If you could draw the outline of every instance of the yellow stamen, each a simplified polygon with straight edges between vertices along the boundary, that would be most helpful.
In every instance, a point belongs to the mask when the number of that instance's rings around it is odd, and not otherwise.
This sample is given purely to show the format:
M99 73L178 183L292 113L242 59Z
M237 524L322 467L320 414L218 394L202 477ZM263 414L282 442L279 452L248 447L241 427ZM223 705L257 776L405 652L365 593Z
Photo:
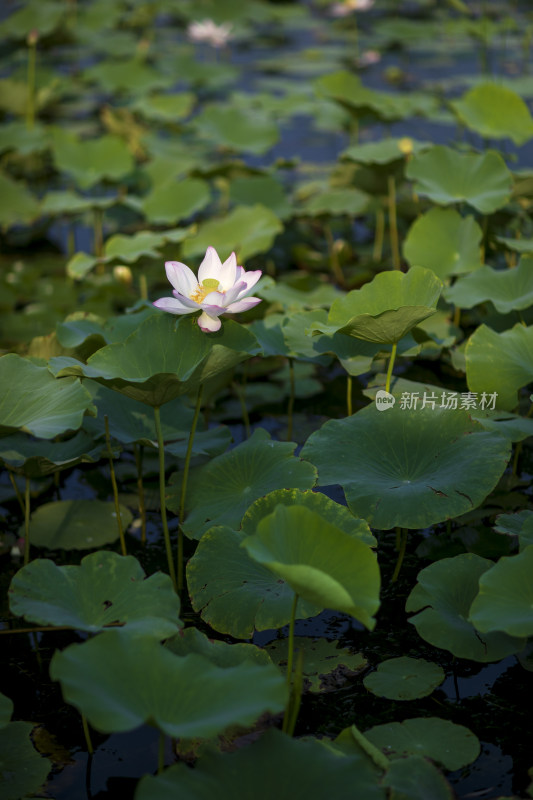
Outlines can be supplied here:
M199 304L203 302L206 296L212 292L217 290L220 282L216 279L212 278L208 278L203 280L202 285L198 284L196 289L189 295L190 299Z

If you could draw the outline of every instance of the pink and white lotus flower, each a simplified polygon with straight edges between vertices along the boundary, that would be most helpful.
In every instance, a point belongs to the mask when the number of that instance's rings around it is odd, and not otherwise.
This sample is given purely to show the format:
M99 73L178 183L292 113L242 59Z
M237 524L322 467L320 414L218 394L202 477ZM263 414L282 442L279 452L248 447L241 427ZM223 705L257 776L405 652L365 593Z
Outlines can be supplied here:
M190 268L183 263L171 261L165 263L167 277L173 288L173 297L163 297L152 304L157 307L172 314L191 314L201 309L202 313L198 319L198 324L204 332L217 332L221 326L220 315L224 313L236 313L248 310L262 301L258 297L246 297L263 273L259 270L246 272L242 266L238 266L234 252L223 264L214 247L208 247L196 277Z

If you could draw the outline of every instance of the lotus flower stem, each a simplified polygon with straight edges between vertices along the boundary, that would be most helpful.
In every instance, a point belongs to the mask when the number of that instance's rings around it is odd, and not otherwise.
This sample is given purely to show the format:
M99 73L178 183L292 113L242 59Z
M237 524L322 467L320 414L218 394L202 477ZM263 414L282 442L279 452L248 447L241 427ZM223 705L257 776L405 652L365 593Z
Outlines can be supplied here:
M397 581L401 568L405 554L407 542L407 529L401 529L400 548L397 561L391 581L392 584Z
M386 378L386 382L385 389L386 392L390 392L390 388L393 368L396 356L397 348L397 344L395 341L392 346Z
M394 175L388 175L388 199L389 221L389 231L393 265L394 269L401 269L401 265L397 224L396 203L396 187Z
M332 273L336 281L341 287L345 287L345 278L340 265L333 235L331 227L328 223L324 223L324 231L328 247L329 265Z
M141 521L141 542L144 546L146 543L146 510L142 470L144 449L142 445L134 444L134 454L137 471L137 482L138 496L139 510Z
M290 390L287 413L288 415L287 441L291 441L293 434L293 413L295 397L295 384L294 361L292 357L288 359L289 368L290 386Z
M160 497L161 517L169 573L175 590L178 591L173 561L169 530L167 521L165 495L165 462L164 443L162 433L160 418L160 409L156 406L154 409L154 419L158 444L159 466L159 483Z
M522 446L523 442L521 441L517 443L516 442L515 447L512 469L512 476L516 477L518 469L518 462L520 454L522 450ZM533 404L526 415L526 419L533 415Z
M15 492L18 501L21 509L22 513L25 514L25 506L24 501L17 484L14 477L13 473L9 470L9 477Z
M113 456L111 448L111 442L110 438L108 416L104 415L105 430L106 442L107 446L113 495L115 508L115 512L121 547L122 555L126 557L127 553L126 546L120 511L120 507L118 495L118 490L114 468Z
M36 73L36 47L38 35L36 31L31 31L28 36L27 40L28 50L27 90L26 121L27 128L32 129L35 123L35 95Z
M90 731L85 715L81 712L81 717L83 730L86 743L87 749L89 756L93 756L94 752L94 748L92 742Z
M24 563L25 567L29 563L30 557L30 539L29 532L30 510L30 479L26 475L25 482L24 516L25 518L25 534L24 557Z
M189 435L182 480L179 511L178 546L177 558L178 594L182 592L183 586L184 569L183 566L183 531L182 527L185 514L185 506L189 469L194 439L201 406L203 387L201 383L198 388L194 415Z
M382 258L385 227L385 215L383 209L379 208L376 212L376 226L372 258L375 263L379 263Z
M453 323L456 327L460 327L461 308L456 306L454 310Z
M101 258L104 254L103 235L103 209L96 207L93 210L93 225L94 247L94 254L97 258ZM103 271L103 265L99 265L99 271Z
M246 439L250 438L251 432L250 421L248 411L246 406L245 393L245 384L241 385L235 381L232 385L241 407L241 411L245 432Z
M283 722L282 730L287 733L291 716L292 696L291 689L293 668L294 652L294 631L296 611L299 596L296 592L294 595L289 626L288 647L287 672L286 676L287 686L289 692L289 696Z
M387 757L359 731L355 724L352 724L351 729L352 736L353 736L357 743L372 760L377 767L382 770L388 771L390 763Z
M352 395L352 387L353 381L351 375L347 375L347 416L351 416L353 414Z
M300 708L303 685L303 650L299 650L297 659L296 668L294 672L294 678L290 694L286 712L283 723L283 731L292 737L293 736Z

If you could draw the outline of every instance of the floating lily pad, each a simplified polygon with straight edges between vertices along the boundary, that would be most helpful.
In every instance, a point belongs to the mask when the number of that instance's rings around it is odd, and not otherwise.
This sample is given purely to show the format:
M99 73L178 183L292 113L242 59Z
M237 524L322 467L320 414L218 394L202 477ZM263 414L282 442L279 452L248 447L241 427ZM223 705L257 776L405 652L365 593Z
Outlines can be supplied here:
M200 611L203 620L216 630L240 639L250 639L255 630L267 630L281 627L290 621L294 592L286 582L276 577L270 570L251 559L241 543L247 534L231 530L227 525L210 528L201 538L194 555L187 564L187 581L192 605L195 611ZM324 609L299 598L295 618L303 619L317 615Z
M393 789L395 800L454 800L455 795L451 787L447 782L441 772L429 761L424 757L412 755L392 761L382 781L382 785Z
M23 433L18 433L0 438L0 461L8 466L10 470L29 477L41 477L75 465L82 462L94 462L100 459L102 449L100 445L96 446L90 436L83 432L79 432L73 437L62 442L39 441Z
M96 82L109 92L132 91L139 93L147 92L152 89L163 88L176 82L173 76L164 75L137 58L119 61L106 59L84 70L83 77L86 81Z
M473 392L489 394L497 393L496 407L500 409L511 410L517 406L517 392L522 387L533 381L533 326L527 327L517 323L513 328L499 333L484 325L480 325L467 342L465 351L468 388Z
M424 150L431 146L429 143L417 141L410 138L387 138L377 142L368 142L361 144L351 146L341 154L343 158L354 161L361 164L370 164L385 165L400 160L405 160L407 155Z
M502 314L506 314L514 310L519 310L527 308L533 305L533 256L523 256L516 268L499 270L484 266L472 274L459 279L455 284L444 291L445 298L459 308L469 309L482 302L491 301L498 312Z
M237 643L230 644L220 640L210 639L195 627L188 627L166 641L165 646L176 655L184 657L193 653L203 656L218 667L225 668L232 668L248 661L258 664L270 664L271 660L267 652L263 649L253 644Z
M365 520L355 518L346 507L335 502L322 493L310 490L290 489L280 489L271 492L255 501L249 508L242 519L241 526L244 533L250 535L254 533L260 520L274 511L277 505L301 505L319 514L325 520L350 535L362 541L369 546L376 546L377 542Z
M180 603L168 575L157 573L147 578L138 561L130 555L125 557L109 551L101 551L86 556L79 566L58 566L49 559L36 559L17 572L9 588L10 610L14 614L41 625L71 626L76 629L95 633L114 623L118 623L166 637L182 625L179 619Z
M455 209L432 208L416 220L410 228L404 243L404 256L411 265L417 265L432 270L441 280L451 276L477 270L481 267L480 248L482 237L482 230L472 216L462 217Z
M201 758L192 770L184 764L174 765L157 776L145 776L139 784L136 800L167 800L174 795L182 800L205 800L216 796L218 800L234 800L237 775L239 790L242 797L250 796L257 800L268 800L280 794L280 776L283 776L283 792L288 797L333 797L337 800L352 800L355 796L369 800L384 800L386 794L377 784L376 771L369 759L362 754L343 755L318 739L293 739L274 729L266 732L258 741L229 754L213 753Z
M0 728L2 728L9 723L13 712L13 703L11 699L0 693Z
M435 717L408 719L401 723L396 722L376 726L365 732L365 736L377 747L393 759L411 755L427 756L448 770L455 771L475 761L480 752L480 743L476 736L466 727Z
M442 559L423 569L418 575L418 582L408 597L406 604L406 612L418 612L408 621L414 624L420 636L434 646L450 651L457 657L483 662L497 661L522 649L524 641L498 632L480 634L468 620L471 606L478 593L478 584L482 575L493 566L493 562L471 553L464 553L451 558Z
M330 310L327 325L317 328L325 333L343 333L369 342L380 343L390 343L397 342L410 330L423 320L436 312L435 307L443 284L431 271L420 267L412 267L407 274L397 271L384 272L377 275L371 282L335 301Z
M251 207L247 206L238 206L227 214L221 219L211 219L199 225L198 234L185 242L183 248L184 257L195 256L204 253L208 246L212 246L219 252L236 252L238 261L242 262L260 253L268 251L271 247L277 234L282 232L283 224L275 213L261 204L257 204Z
M479 592L472 604L470 611L470 620L478 630L484 633L500 631L514 637L525 637L533 635L533 588L531 577L533 566L533 546L529 545L518 555L502 558L490 569L480 576L479 585Z
M152 121L174 123L184 118L189 116L196 101L195 95L191 92L180 92L182 93L162 94L157 93L143 97L138 98L130 108L139 113L147 119Z
M37 123L32 128L28 128L27 123L14 121L9 123L4 122L0 131L0 152L14 150L19 154L25 156L34 153L40 153L48 149L50 143L47 131L44 126ZM27 93L27 88L24 83L20 85L23 92ZM6 86L0 80L0 90Z
M286 310L296 310L322 308L328 308L337 299L342 298L342 293L329 283L309 286L304 284L301 288L282 282L275 282L269 278L262 278L260 283L254 293L272 303L279 303Z
M53 148L55 164L59 170L70 173L76 180L80 188L87 189L103 179L119 180L132 171L134 166L134 162L125 142L121 138L111 135L103 135L96 139L82 140L61 129L57 128L52 131Z
M129 397L152 406L161 406L180 395L193 390L201 383L259 352L260 348L253 334L241 325L231 320L225 320L220 330L207 335L201 331L194 318L181 318L177 320L171 315L162 312L150 314L124 342L115 342L99 350L89 358L86 365L72 358L60 357L50 359L50 367L59 375L72 374L90 377Z
M40 366L15 354L8 354L0 358L0 432L5 433L21 429L41 438L50 439L68 430L76 430L81 426L84 413L91 404L90 395L74 377L58 380L51 374L46 366Z
M309 692L322 692L334 690L344 683L347 675L355 675L367 666L367 660L360 654L338 646L339 642L330 642L324 639L315 640L307 637L294 637L294 644L295 652L303 651L303 676L309 683ZM282 673L286 674L286 667L288 655L288 638L276 640L266 646L266 650L273 661L284 668Z
M273 513L262 519L257 526L255 534L246 538L242 543L252 558L265 566L289 584L296 594L319 606L344 612L353 616L371 630L375 625L374 615L379 607L380 574L375 555L369 547L304 506L294 505L290 506L278 505Z
M525 102L518 94L509 88L495 83L484 83L469 89L460 99L450 102L451 106L463 124L480 135L489 138L510 138L517 145L522 145L533 137L533 119Z
M378 696L396 700L411 700L428 696L445 678L445 674L442 668L436 664L420 659L405 657L398 657L379 663L376 671L366 676L363 681L366 689Z
M287 198L285 190L281 182L271 175L251 175L244 177L238 177L231 181L229 189L230 200L238 206L251 206L261 204L275 213L280 219L284 219L291 215L293 209Z
M80 499L49 502L42 505L34 512L30 521L30 540L33 545L50 549L82 550L91 549L114 542L119 537L114 502ZM122 526L125 530L132 521L132 514L126 507L120 506Z
M78 708L95 729L105 733L130 731L149 721L169 736L190 738L215 736L231 725L252 725L263 713L275 714L283 710L286 699L286 682L275 665L246 662L230 669L216 667L200 655L176 656L151 637L130 635L117 631L107 631L81 645L75 644L55 653L50 666L50 677L61 682L65 700Z
M492 150L482 154L460 153L444 146L438 145L429 150L414 156L410 161L406 170L406 176L414 182L414 191L418 194L426 196L436 204L447 205L464 201L484 214L489 214L504 206L509 201L512 187L512 177L501 156Z
M314 467L294 457L295 444L272 441L266 431L258 428L249 439L194 471L190 475L187 492L185 519L183 523L183 530L189 537L198 539L213 525L226 525L237 529L245 512L254 501L274 490L289 485L301 489L311 488L317 479ZM181 475L177 474L178 482L167 495L167 506L172 510L177 511L180 499Z
M297 212L312 216L329 216L348 215L351 217L362 215L367 212L371 199L369 195L355 188L341 188L337 189L331 189L312 195L302 206Z
M479 506L494 487L504 471L510 455L510 444L496 434L484 431L481 425L471 420L467 411L434 407L407 409L398 402L384 411L379 411L374 404L345 419L329 421L310 436L301 453L302 458L307 459L318 468L320 485L341 484L352 513L367 520L372 527L387 529L397 526L418 529L459 515Z
M40 787L44 784L51 769L52 765L50 760L41 756L35 749L30 738L34 725L28 722L16 721L11 722L0 729L0 790L3 800L20 800L28 795L37 793Z
M37 30L40 36L47 36L56 30L65 19L68 12L63 3L57 0L50 0L44 5L37 0L33 0L18 8L5 19L2 26L4 36L22 39L26 38L32 30Z
M261 155L271 149L279 137L278 126L267 116L256 108L251 112L247 110L227 105L212 105L206 106L199 116L195 117L195 123L198 127L200 132L218 144L239 151L243 151Z
M523 510L513 514L501 514L496 517L496 522L494 529L499 533L518 536L526 529L533 528L533 511L529 510Z
M40 213L52 216L61 215L71 215L80 214L92 208L107 208L117 202L115 197L104 197L98 198L82 196L71 190L57 190L47 192L41 200Z

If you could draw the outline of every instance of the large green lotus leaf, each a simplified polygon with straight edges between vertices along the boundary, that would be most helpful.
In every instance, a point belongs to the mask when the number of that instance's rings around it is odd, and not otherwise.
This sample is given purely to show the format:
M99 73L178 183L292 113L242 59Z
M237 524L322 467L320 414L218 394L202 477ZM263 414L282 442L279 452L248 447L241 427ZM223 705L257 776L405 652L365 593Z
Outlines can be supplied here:
M480 325L467 342L465 351L468 388L473 392L490 394L497 393L496 407L500 409L511 410L517 406L517 390L533 381L533 326L527 327L517 323L513 328L499 333L484 325Z
M390 343L397 342L407 333L420 322L436 312L435 307L442 288L442 282L429 270L414 266L405 274L399 271L389 271L380 273L370 282L335 301L330 309L327 326L323 326L323 332L331 334L339 332L370 342L379 343Z
M478 411L471 411L472 418L478 421L486 430L493 431L513 442L517 442L522 441L527 438L533 436L533 419L509 412L493 411Z
M427 406L414 409L403 408L397 403L383 411L379 411L374 403L353 415L342 420L331 420L310 436L300 455L318 467L320 485L340 484L344 489L348 505L354 515L365 518L372 527L386 529L399 526L417 530L457 516L478 507L494 487L504 471L510 455L510 443L495 433L485 432L480 424L471 420L467 411Z
M505 245L506 248L513 251L524 254L533 254L533 239L504 237L496 235L495 240Z
M31 31L36 30L41 37L45 37L54 32L62 23L68 12L63 3L57 0L50 0L45 4L36 0L32 0L9 15L2 23L2 31L4 36L20 39L25 39Z
M444 681L445 673L439 665L420 659L405 657L399 657L386 660L377 665L377 670L366 676L363 681L366 689L378 696L396 700L411 700L424 697L432 693L434 689Z
M373 629L375 625L374 615L379 607L380 572L375 555L368 546L325 520L317 513L304 506L296 505L289 506L278 505L273 513L265 517L258 523L255 534L244 539L242 543L252 558L262 564L291 585L295 593L317 605L351 614L368 628Z
M455 795L451 787L447 782L442 774L433 764L424 757L413 755L392 761L382 780L382 785L393 789L394 800L454 800Z
M495 83L483 83L469 90L460 99L450 102L451 106L463 124L480 135L487 138L510 138L517 145L522 145L533 137L533 119L525 102L518 94L509 88Z
M134 161L124 141L116 136L108 134L95 139L87 140L81 140L64 130L57 128L52 133L54 160L58 169L70 173L76 180L79 188L86 189L104 179L117 181L132 171L134 166Z
M320 312L303 312L299 314L271 313L262 319L253 321L249 327L256 336L262 347L264 355L281 355L295 358L299 361L311 361L318 364L325 365L330 363L331 359L328 355L321 355L319 350L315 348L316 338L314 339L306 333L310 319L314 320ZM327 313L323 311L323 319L327 321Z
M26 122L21 122L16 121L8 123L4 122L0 134L0 153L7 151L14 150L20 155L24 156L45 151L49 146L49 139L46 127L38 123L34 124L33 128L28 128ZM22 83L21 88L23 93L27 94L27 87ZM0 91L5 87L5 83L0 80ZM0 107L4 104L0 100ZM24 97L24 106L26 101Z
M334 188L312 195L297 211L298 214L302 214L313 216L327 216L348 215L351 217L362 215L367 212L371 199L369 195L355 188Z
M156 93L143 97L138 98L130 107L137 112L150 121L174 123L184 118L189 116L196 101L195 95L191 92L182 92L170 94L160 94Z
M450 276L473 271L481 267L480 247L483 233L480 227L472 216L463 217L454 209L432 208L416 220L410 228L404 243L403 250L406 260L412 265L418 265L432 270L441 280Z
M348 109L358 112L369 112L381 119L390 121L401 119L423 110L428 110L435 105L434 100L428 100L427 96L416 96L416 92L411 99L405 94L397 96L390 93L380 92L367 88L363 85L360 78L351 72L343 71L337 71L324 76L315 81L315 86L319 95L330 97Z
M149 231L142 231L130 236L116 234L108 239L104 247L105 255L108 259L119 259L128 263L135 263L140 257L151 258L159 258L161 254L157 249L167 242L178 243L184 240L191 232L191 228L177 228L175 229L156 233Z
M80 499L49 502L38 507L33 514L30 523L30 540L33 545L50 549L80 550L98 547L114 542L119 537L114 503L93 499ZM132 520L132 513L125 507L120 505L120 512L123 529L127 528Z
M226 526L218 526L210 529L203 535L193 556L187 564L187 582L194 611L200 611L203 620L216 630L239 639L250 639L255 631L280 628L290 621L294 592L288 584L276 576L268 569L250 558L246 550L240 546L246 534L232 530ZM324 609L299 598L295 618L302 619L315 616Z
M248 661L258 664L270 664L271 660L267 652L262 648L252 644L240 643L234 643L230 644L224 641L209 638L195 627L187 627L165 642L165 646L178 656L185 656L193 653L203 656L218 667L225 668L232 668Z
M104 209L108 208L117 202L115 197L102 197L98 198L92 197L84 197L71 190L53 190L46 193L41 200L40 209L40 214L53 216L60 215L74 215L83 213L92 208L99 208Z
M0 693L0 728L2 728L9 723L13 712L13 701L2 693Z
M268 276L263 276L253 293L272 303L279 304L287 311L299 311L304 309L327 308L337 299L343 296L342 292L329 283L320 283L313 281L310 286L307 280L300 289L299 285L294 286L285 282L276 282Z
M368 142L361 144L351 146L342 153L342 158L354 161L361 164L370 165L386 165L396 161L405 159L406 155L426 149L431 146L429 143L417 141L410 138L388 138L378 142Z
M450 651L454 656L481 662L497 661L522 649L525 641L500 633L480 634L468 620L471 605L478 592L479 578L493 566L493 562L472 553L464 553L451 558L442 559L423 569L418 575L418 581L408 598L406 604L406 612L419 612L409 620L416 628L420 636L434 646Z
M84 252L77 252L68 260L66 267L66 272L69 278L77 280L81 280L86 275L98 264L106 263L107 259L93 256Z
M0 794L3 800L20 800L30 795L34 795L45 782L52 767L51 761L37 753L30 737L34 726L31 722L14 721L0 729Z
M533 511L528 509L512 514L501 514L496 517L496 523L494 527L496 532L514 536L520 536L524 531L533 533Z
M483 154L461 153L444 146L438 145L427 151L413 156L406 169L406 176L414 182L414 191L418 194L426 196L438 205L448 205L465 201L484 214L489 214L502 207L509 201L512 187L512 177L501 156L493 151L487 151Z
M171 797L178 797L182 800L233 800L237 797L258 800L270 800L274 797L293 798L318 798L333 797L337 800L385 800L385 793L377 784L376 770L366 755L357 753L345 755L316 739L292 739L274 728L261 735L260 740L229 754L213 753L201 758L192 770L184 764L174 765L157 776L146 776L140 781L135 800L167 800ZM280 775L283 781L280 793Z
M147 195L141 200L140 209L145 215L149 221L158 224L173 224L188 218L208 205L211 199L211 194L208 183L197 178L185 178L179 181L172 178L157 183Z
M264 517L272 513L278 505L301 505L317 513L327 521L341 530L370 546L377 546L377 541L365 520L355 518L346 507L335 502L322 493L310 490L288 489L280 489L271 492L253 503L242 518L241 529L245 534L250 535L255 532L258 524Z
M129 89L137 94L145 93L154 88L163 88L176 82L173 76L164 75L143 62L137 58L118 61L106 59L97 64L85 69L83 73L83 78L88 81L99 83L106 90L114 93Z
M533 256L523 256L516 268L497 270L485 265L475 272L459 279L455 284L444 291L445 299L459 308L469 309L482 302L491 301L498 312L502 314L507 314L514 310L521 310L533 306Z
M198 226L198 235L189 239L183 245L184 258L203 254L208 246L213 246L219 252L236 252L239 263L255 255L268 251L271 247L276 236L283 231L283 224L274 212L261 204L257 204L253 206L237 206L222 218L218 219L211 219Z
M21 182L17 182L0 172L0 225L8 227L15 224L28 224L38 217L39 211L38 201L25 187Z
M195 118L195 123L198 127L200 132L216 143L237 151L243 151L261 155L268 151L278 141L279 133L277 125L267 116L258 110L249 111L231 106L226 103L222 105L207 105L199 116Z
M503 557L490 569L481 576L479 582L479 592L472 604L470 611L470 620L478 630L484 633L499 631L518 637L525 637L533 635L533 583L531 579L533 572L533 546L529 545L520 554L509 557Z
M130 731L149 721L167 735L178 738L211 737L223 732L230 725L252 725L263 713L275 714L283 710L286 699L286 681L274 665L245 662L230 669L217 667L199 655L177 656L150 637L109 630L80 645L76 644L54 654L50 667L51 679L60 680L65 700L80 709L94 728L104 733Z
M293 456L295 444L272 441L265 429L257 429L248 440L192 472L188 484L183 530L189 537L199 539L212 525L227 525L237 529L245 512L254 501L274 490L287 486L302 489L311 488L316 481L316 471L314 467ZM177 474L178 483L171 485L167 498L167 506L175 512L179 508L181 488L181 474Z
M376 746L393 759L411 755L426 756L451 771L455 771L475 761L480 752L480 743L476 736L466 727L435 717L406 719L403 723L396 722L376 726L365 732L365 736Z
M251 175L234 178L231 182L229 188L229 198L232 203L241 206L251 206L259 203L273 211L280 219L284 219L292 215L292 207L288 200L282 183L271 175Z
M90 395L77 379L67 378L59 380L52 375L46 366L40 366L15 354L8 354L0 358L0 432L5 433L21 429L41 438L50 439L68 430L76 430L81 426L84 413L89 408L91 401Z
M101 445L95 447L93 439L84 432L79 432L74 437L62 442L39 441L23 433L18 433L0 438L0 461L8 466L10 470L35 478L44 476L82 462L94 462L100 459L102 452Z
M260 348L253 334L233 320L225 320L219 332L211 334L202 333L195 319L190 317L175 319L173 315L162 313L150 314L124 342L113 343L99 350L89 358L86 365L74 359L61 357L50 359L50 367L60 376L67 374L82 375L92 378L129 397L152 406L161 406L179 396L196 388L198 384L234 366L251 355L257 354Z
M142 628L166 638L182 626L179 619L180 603L168 575L159 572L147 578L138 561L132 556L122 556L110 551L94 552L83 558L79 566L58 566L49 559L36 559L18 571L11 581L9 592L10 609L13 614L42 625L70 626L76 629L95 633L114 623Z
M343 678L348 674L354 675L367 667L367 660L360 654L338 646L339 642L331 642L324 639L315 640L308 637L294 637L294 643L295 653L301 652L303 657L302 675L309 683L309 692L323 692L337 689L344 682ZM288 637L280 640L275 640L266 646L266 650L273 661L282 667L285 675L288 658Z

